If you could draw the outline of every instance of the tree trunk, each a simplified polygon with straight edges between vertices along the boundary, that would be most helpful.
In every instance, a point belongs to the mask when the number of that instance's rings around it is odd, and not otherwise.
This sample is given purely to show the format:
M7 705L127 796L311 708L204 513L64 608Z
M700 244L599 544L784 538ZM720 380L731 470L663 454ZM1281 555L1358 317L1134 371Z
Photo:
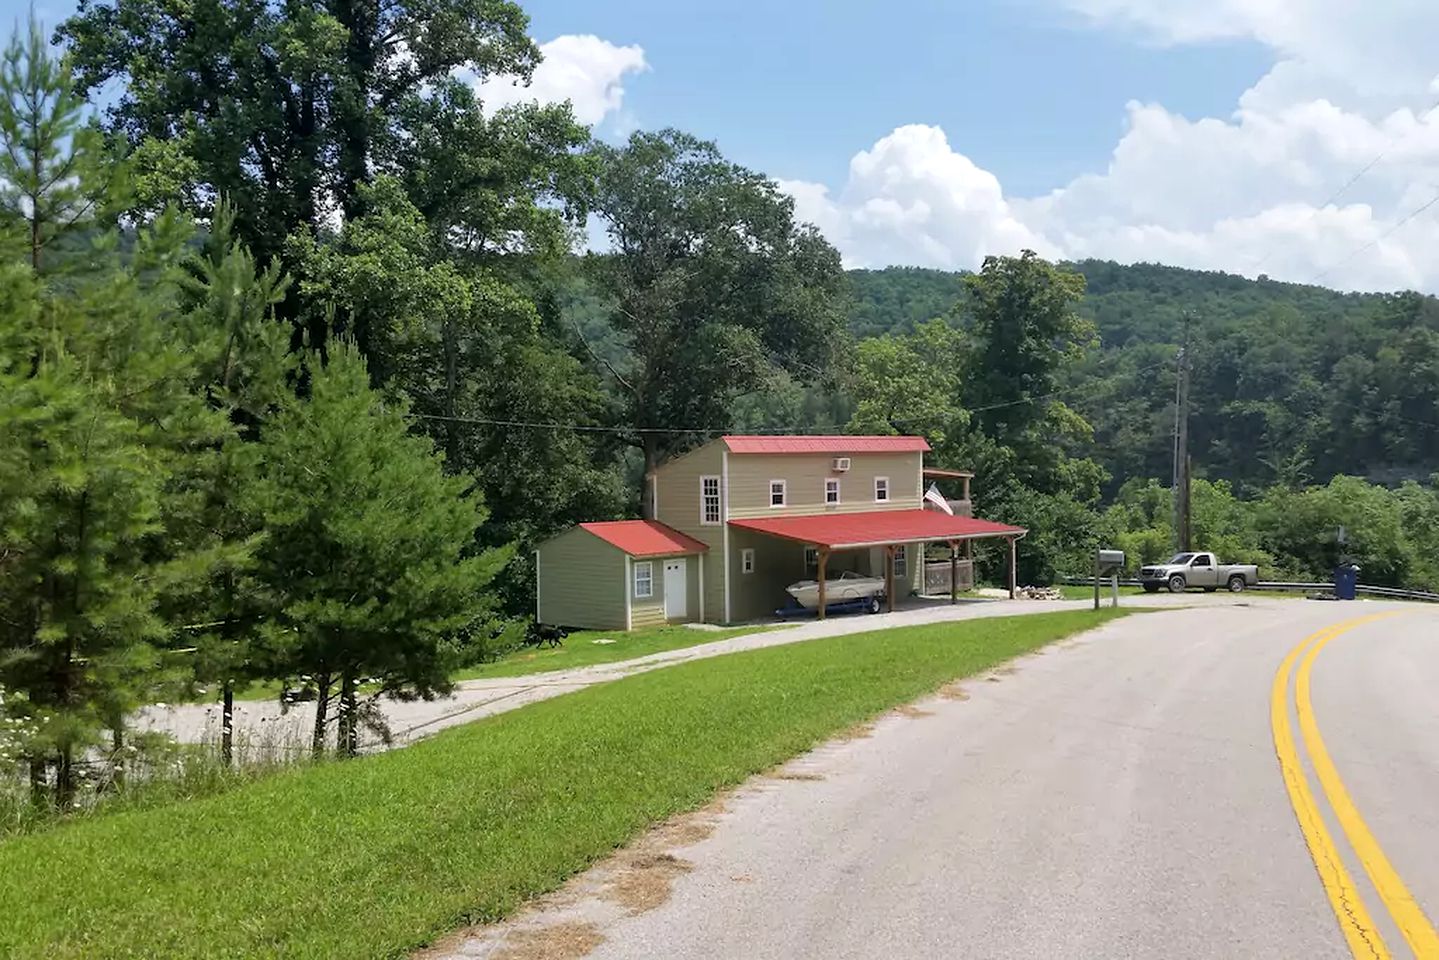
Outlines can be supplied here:
M29 780L32 803L37 806L44 806L49 801L49 790L47 774L47 763L44 757L38 756L32 756L28 761Z
M123 755L124 745L124 734L123 719L117 717L111 729L111 746L112 750L111 767L112 778L111 783L112 788L118 791L124 787L126 774L125 759Z
M315 759L321 758L324 752L326 740L326 725L328 718L328 710L332 677L327 673L320 675L317 679L317 695L315 709L315 718L312 736L312 754Z
M74 801L76 790L73 762L73 748L69 743L61 748L57 758L57 770L55 794L56 807L62 810L70 809Z
M234 694L233 682L228 679L224 682L222 696L222 740L221 744L222 760L227 768L233 766L233 728Z
M351 669L347 669L342 675L341 685L340 722L337 744L337 750L343 757L355 757L358 752L358 714L355 678Z
M641 516L646 519L656 519L652 489L652 476L658 465L658 437L652 433L644 433L642 437L641 444L644 457L644 469L640 485Z

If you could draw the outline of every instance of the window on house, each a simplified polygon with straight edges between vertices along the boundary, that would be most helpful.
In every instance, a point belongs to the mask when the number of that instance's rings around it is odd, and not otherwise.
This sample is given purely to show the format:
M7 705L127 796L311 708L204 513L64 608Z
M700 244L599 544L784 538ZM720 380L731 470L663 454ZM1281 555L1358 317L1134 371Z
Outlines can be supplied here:
M640 599L653 597L653 564L649 562L636 562L633 567L634 593L635 598Z
M701 523L705 525L718 525L721 521L721 509L720 478L716 476L701 477Z
M824 495L826 504L836 504L840 503L840 481L836 478L828 478L825 480Z
M804 565L806 573L817 573L818 567L818 549L815 547L805 547L804 552Z
M741 557L742 573L747 574L753 573L755 568L755 550L746 548L741 551Z
M770 480L770 507L783 507L786 503L786 481L782 480Z
M894 575L896 579L902 578L907 576L907 549L905 545L896 545L894 553Z
M886 477L876 477L874 483L874 500L877 502L887 502L889 499L889 479Z

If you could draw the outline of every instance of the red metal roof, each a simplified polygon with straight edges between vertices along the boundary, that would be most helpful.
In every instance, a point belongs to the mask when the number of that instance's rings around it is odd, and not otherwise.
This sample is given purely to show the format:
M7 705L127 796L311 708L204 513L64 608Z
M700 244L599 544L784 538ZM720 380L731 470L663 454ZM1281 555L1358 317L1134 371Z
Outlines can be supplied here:
M580 523L579 526L632 556L643 557L672 554L705 552L709 549L706 544L656 521L650 520L623 520L617 521Z
M752 435L730 435L722 437L730 452L738 454L830 454L924 452L931 449L925 438L914 436L798 435L756 436Z
M921 541L945 541L1007 536L1021 536L1027 533L1026 529L974 518L954 516L939 511L916 509L810 515L734 520L728 521L731 526L830 549L842 549Z

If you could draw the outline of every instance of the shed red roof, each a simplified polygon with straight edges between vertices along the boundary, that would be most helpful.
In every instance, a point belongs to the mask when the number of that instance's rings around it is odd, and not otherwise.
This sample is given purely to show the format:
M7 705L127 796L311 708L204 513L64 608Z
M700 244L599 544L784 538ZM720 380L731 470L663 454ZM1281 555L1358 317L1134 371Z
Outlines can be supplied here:
M915 436L799 435L756 436L752 435L729 435L722 438L731 452L738 454L829 454L923 452L931 449L925 438Z
M940 511L913 509L730 520L731 526L830 549L845 549L911 542L960 540L1025 535L1026 529L969 517L952 516Z
M623 520L617 521L580 523L580 527L632 556L639 557L657 556L670 554L707 552L708 545L656 521L650 520Z

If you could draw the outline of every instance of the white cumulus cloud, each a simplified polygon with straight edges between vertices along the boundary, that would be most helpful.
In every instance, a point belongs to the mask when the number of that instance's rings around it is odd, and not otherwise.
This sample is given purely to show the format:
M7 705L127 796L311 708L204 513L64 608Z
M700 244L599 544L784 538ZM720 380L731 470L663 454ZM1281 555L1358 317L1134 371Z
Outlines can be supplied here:
M905 125L854 156L846 182L836 190L803 181L781 182L795 197L798 214L819 226L853 265L909 264L973 268L988 253L1009 253L1023 245L1052 256L1162 262L1355 289L1439 288L1439 205L1412 215L1439 193L1439 86L1431 38L1439 34L1439 1L1402 0L1363 5L1346 0L1051 0L1102 25L1138 30L1148 42L1175 44L1228 39L1259 41L1274 49L1277 62L1240 99L1229 116L1188 119L1157 103L1129 103L1126 125L1105 169L1086 174L1041 197L1006 196L997 177L972 163L936 126Z
M597 125L609 115L622 110L625 78L649 69L643 48L637 45L620 46L593 35L562 35L539 46L543 58L528 85L510 77L491 77L476 85L478 93L486 107L498 108L517 103L535 101L546 103L571 102L577 120L588 125Z

